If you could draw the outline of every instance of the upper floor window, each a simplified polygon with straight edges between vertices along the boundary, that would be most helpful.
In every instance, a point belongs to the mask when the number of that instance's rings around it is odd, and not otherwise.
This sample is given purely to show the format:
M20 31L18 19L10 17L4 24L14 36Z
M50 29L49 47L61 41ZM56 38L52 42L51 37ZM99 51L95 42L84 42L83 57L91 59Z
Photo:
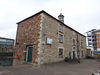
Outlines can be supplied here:
M81 44L81 48L83 48L83 42L82 40L80 46Z
M73 44L75 47L75 39L73 39Z
M59 24L59 31L63 32L63 25Z
M73 31L73 35L75 35L75 31Z
M61 34L59 34L59 42L62 43L63 43L63 35Z

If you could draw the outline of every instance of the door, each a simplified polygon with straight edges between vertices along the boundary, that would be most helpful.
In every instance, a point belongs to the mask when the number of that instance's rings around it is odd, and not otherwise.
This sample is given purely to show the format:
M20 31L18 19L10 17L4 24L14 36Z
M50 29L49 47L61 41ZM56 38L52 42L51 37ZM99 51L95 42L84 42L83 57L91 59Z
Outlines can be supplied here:
M29 46L27 49L27 55L26 60L27 62L31 62L32 60L32 53L33 47Z
M73 59L77 58L76 57L75 51L76 53L75 47L73 47L72 55L73 53Z
M75 51L73 51L73 59L75 59Z

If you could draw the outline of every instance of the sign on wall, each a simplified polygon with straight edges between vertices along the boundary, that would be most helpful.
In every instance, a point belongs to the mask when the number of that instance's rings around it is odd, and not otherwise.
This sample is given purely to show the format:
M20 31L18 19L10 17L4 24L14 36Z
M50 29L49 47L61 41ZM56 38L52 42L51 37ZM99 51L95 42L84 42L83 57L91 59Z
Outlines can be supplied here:
M51 38L47 38L47 44L52 44L53 40Z

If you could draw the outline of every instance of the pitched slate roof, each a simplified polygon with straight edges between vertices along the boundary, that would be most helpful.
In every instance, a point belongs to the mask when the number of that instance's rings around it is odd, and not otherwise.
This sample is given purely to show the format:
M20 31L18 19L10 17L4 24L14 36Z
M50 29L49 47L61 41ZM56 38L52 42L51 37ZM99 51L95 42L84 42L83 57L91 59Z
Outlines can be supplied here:
M59 20L49 14L43 10L39 12L23 20L17 23L18 24L30 18L40 14L43 13L44 13L51 17L57 21L64 25L70 29L76 32L77 33L78 33L83 36L86 37L86 36L80 33L74 29L65 24Z

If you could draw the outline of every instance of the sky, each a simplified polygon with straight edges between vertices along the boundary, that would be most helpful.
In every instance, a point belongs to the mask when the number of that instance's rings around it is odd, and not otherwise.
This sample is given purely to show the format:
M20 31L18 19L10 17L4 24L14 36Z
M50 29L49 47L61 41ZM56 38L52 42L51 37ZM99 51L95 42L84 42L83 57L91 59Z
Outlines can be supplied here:
M64 23L77 31L84 35L87 35L84 33L92 29L100 29L100 0L0 0L0 37L3 37L15 39L16 37L17 28L17 24L16 23L30 16L31 16L40 11L43 10L45 11L54 17L58 19L58 16L61 12L64 16Z

